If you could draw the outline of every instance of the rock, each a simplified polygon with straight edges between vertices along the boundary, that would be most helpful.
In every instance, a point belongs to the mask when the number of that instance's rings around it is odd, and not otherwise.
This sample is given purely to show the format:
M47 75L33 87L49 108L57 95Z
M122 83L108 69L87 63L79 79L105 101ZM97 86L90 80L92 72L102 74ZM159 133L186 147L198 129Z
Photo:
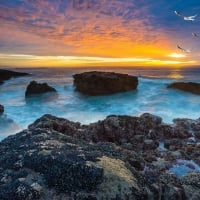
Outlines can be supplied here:
M4 105L3 107L0 103L0 114L3 114L4 110Z
M145 139L144 142L144 147L142 147L146 150L152 149L156 149L159 145L160 144L156 141L149 139Z
M181 178L166 172L175 163L177 159L183 159L189 155L191 160L200 157L200 147L196 144L190 145L190 151L187 142L187 138L177 137L170 139L169 135L173 135L174 128L177 126L187 130L191 128L190 122L179 119L173 126L162 124L162 119L147 113L137 117L112 115L101 121L87 125L83 125L62 118L58 118L47 114L38 119L25 130L15 135L9 136L0 143L0 199L41 199L45 200L52 199L64 199L79 200L94 199L98 200L103 199L133 199L137 200L144 199L150 200L165 199L184 200L195 199L199 199L199 173L193 174L187 174L187 178ZM157 150L158 144L162 140L168 149L161 152ZM192 121L192 129L196 130L199 120ZM168 134L165 138L165 130Z
M187 199L192 200L199 200L200 198L200 173L192 173L185 175L181 180L182 184L184 188Z
M13 71L8 70L0 69L0 84L4 83L2 82L9 79L13 77L17 77L29 75L28 73L25 73Z
M200 83L188 82L177 82L173 83L167 86L167 88L169 88L181 90L187 92L193 93L196 94L200 94Z
M136 77L125 74L121 74L112 72L102 72L93 71L89 72L85 72L80 74L76 74L72 77L74 77L74 84L76 88L76 90L84 94L91 95L105 95L122 92L125 92L137 89L138 82L138 78Z
M31 81L27 87L26 89L25 96L27 97L31 95L37 94L41 94L49 92L56 92L56 90L52 87L50 86L46 83L38 83L35 81Z

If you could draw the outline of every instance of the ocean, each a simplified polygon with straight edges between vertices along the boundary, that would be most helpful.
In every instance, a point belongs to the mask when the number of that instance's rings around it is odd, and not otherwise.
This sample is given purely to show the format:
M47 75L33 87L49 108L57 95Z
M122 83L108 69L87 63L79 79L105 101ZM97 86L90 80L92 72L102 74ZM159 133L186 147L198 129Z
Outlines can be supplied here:
M0 104L5 105L5 113L0 118L0 140L25 128L35 120L43 115L48 113L60 117L87 124L101 120L110 115L125 115L138 116L146 112L154 114L162 117L165 123L172 123L173 118L187 118L196 119L200 117L200 95L196 95L171 89L166 89L167 85L175 81L187 81L200 82L200 67L188 68L143 68L139 67L133 68L121 68L116 68L8 68L17 71L30 73L30 76L15 78L9 80L0 86ZM73 74L94 70L103 71L110 71L134 75L139 77L139 84L137 90L128 92L105 96L91 96L83 95L75 91L73 84ZM35 80L41 83L46 82L58 91L58 95L43 95L25 100L25 90L31 80Z

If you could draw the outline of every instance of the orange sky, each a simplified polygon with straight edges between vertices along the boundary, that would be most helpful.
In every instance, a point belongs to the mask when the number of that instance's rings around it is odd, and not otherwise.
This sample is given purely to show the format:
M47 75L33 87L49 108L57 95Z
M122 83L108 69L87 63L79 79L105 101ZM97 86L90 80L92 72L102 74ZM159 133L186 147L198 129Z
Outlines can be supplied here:
M78 3L74 0L68 0L68 4L62 5L64 1L58 0L54 4L49 1L29 1L21 3L16 0L16 5L0 5L0 20L1 24L0 35L0 66L31 67L48 67L87 66L173 66L198 65L197 55L184 54L177 49L176 40L181 35L175 34L171 35L165 28L159 25L154 22L155 18L150 12L149 5L144 5L138 8L137 1L129 0L123 1L109 0L102 0L97 4L87 3L91 1L83 1L83 3Z

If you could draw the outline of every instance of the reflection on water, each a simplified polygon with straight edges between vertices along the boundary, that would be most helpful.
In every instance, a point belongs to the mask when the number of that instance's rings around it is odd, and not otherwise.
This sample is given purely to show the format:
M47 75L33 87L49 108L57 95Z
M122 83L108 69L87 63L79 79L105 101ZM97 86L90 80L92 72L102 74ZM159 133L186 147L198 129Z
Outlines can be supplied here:
M175 70L171 70L171 73L166 77L173 79L183 79L184 77L182 74L182 70L181 69L177 69Z

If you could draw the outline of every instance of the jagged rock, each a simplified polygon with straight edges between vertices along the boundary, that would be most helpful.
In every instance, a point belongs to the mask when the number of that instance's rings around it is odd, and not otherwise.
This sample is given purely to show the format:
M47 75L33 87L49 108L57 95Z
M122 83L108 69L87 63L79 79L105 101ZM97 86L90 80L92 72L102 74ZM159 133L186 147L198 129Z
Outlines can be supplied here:
M4 110L4 106L0 104L0 114L3 114Z
M193 93L196 94L200 94L200 83L186 82L177 82L173 83L167 86L167 88L169 88L181 90L187 92Z
M7 80L13 77L16 77L30 75L27 73L25 73L13 71L8 70L0 69L0 84L2 84L4 80Z
M85 72L80 74L76 74L72 77L74 77L74 84L76 88L76 90L84 94L91 95L104 95L116 93L121 92L125 92L137 89L138 82L138 78L136 77L125 74L121 74L112 72L101 72L93 71L91 72Z
M56 92L56 90L52 87L50 86L46 83L38 83L35 81L31 81L27 87L26 89L25 96L27 97L31 95L37 94L41 94L49 92Z
M45 200L52 199L64 199L79 200L94 199L98 200L105 199L122 200L127 199L144 200L170 199L175 200L194 200L199 199L199 173L189 174L182 178L168 172L173 165L177 164L177 159L193 159L196 163L200 164L200 146L198 143L188 144L188 138L174 133L177 127L182 128L188 131L197 131L199 124L199 119L190 121L183 119L174 120L175 124L172 125L162 124L162 118L146 113L138 117L112 115L101 121L87 125L69 121L69 120L48 115L43 116L28 127L28 129L7 138L0 142L0 199L41 199ZM158 147L161 140L167 149L159 152ZM191 163L190 169L197 169ZM165 130L167 134L165 137Z

